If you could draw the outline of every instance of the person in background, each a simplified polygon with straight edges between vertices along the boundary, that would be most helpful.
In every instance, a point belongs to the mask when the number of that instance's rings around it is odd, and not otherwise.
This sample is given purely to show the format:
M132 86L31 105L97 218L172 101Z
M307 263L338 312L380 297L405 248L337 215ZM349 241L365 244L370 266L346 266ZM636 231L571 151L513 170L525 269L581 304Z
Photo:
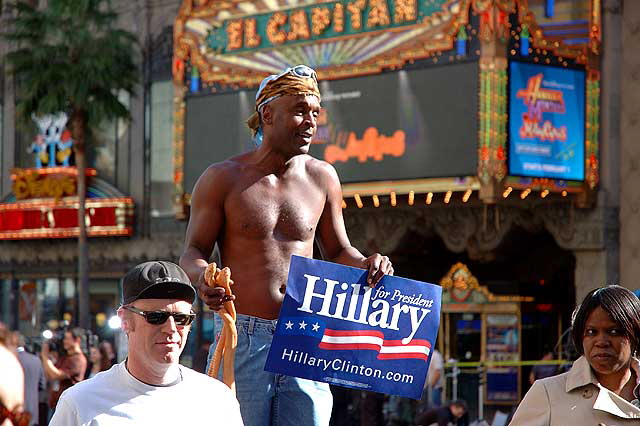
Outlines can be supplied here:
M17 356L24 373L24 397L25 411L31 413L31 420L29 424L33 426L40 424L39 415L39 391L46 389L46 381L41 361L37 356L25 350L25 338L20 332L14 332L15 339L17 343Z
M54 410L62 392L80 381L84 380L84 376L87 366L87 361L81 349L81 339L82 333L81 329L65 328L62 342L64 354L59 356L55 365L50 358L50 350L48 341L43 343L40 355L44 372L47 379L58 381L58 386L53 385L50 403L50 407Z
M572 317L572 338L576 349L581 355L567 373L536 380L518 407L510 425L517 426L612 425L620 426L640 424L640 362L637 357L640 346L640 300L626 288L616 285L596 289L588 293L581 304L575 310Z
M420 414L428 410L428 409L438 407L442 405L442 397L444 378L444 364L443 357L434 345L429 366L421 399L416 405L415 417L418 418Z
M443 358L439 351L434 348L427 376L427 382L430 393L430 400L429 402L431 407L442 406L442 395L444 379L444 365Z
M110 367L117 363L117 358L111 342L106 339L99 344L99 348L104 358L106 354L106 364Z
M131 425L175 426L180 425L211 425L241 426L242 422L238 403L230 389L218 380L196 372L179 364L179 358L186 344L191 325L195 317L191 306L197 294L184 271L172 262L152 261L135 266L122 279L122 304L118 311L123 330L128 338L128 356L126 360L66 390L61 396L50 426Z
M557 365L548 365L540 364L533 366L529 376L529 380L531 385L537 380L555 375L557 372ZM543 355L540 361L549 361L553 360L554 353L549 347L545 347Z
M89 351L89 360L87 368L85 374L85 379L93 377L99 372L108 370L111 366L111 364L105 349L104 346L92 346Z
M0 426L25 426L29 425L30 413L24 411L24 376L22 368L16 356L7 346L6 342L10 340L8 328L2 323L0 323Z
M420 414L416 420L416 425L421 426L429 426L433 425L442 426L448 426L451 424L458 426L468 425L466 419L467 407L467 403L463 400L455 400L444 406L432 408Z

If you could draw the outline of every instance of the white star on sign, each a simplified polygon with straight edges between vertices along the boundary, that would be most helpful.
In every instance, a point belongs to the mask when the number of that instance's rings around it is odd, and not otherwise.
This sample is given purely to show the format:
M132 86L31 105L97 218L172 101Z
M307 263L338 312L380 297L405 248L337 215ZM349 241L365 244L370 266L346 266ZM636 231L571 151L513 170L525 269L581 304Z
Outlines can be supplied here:
M285 322L286 329L292 329L293 323L289 321L286 324Z
M304 319L303 321L299 323L300 329L305 329L306 331L306 325L308 324L304 322Z
M318 323L315 323L312 327L314 332L319 330L320 327Z

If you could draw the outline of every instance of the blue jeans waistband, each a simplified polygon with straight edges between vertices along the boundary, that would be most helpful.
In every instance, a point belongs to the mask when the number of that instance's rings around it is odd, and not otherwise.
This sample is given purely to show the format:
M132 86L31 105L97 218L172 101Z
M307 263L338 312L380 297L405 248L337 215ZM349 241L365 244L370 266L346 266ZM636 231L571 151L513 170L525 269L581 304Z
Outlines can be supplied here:
M270 334L274 334L278 320L270 320L248 315L241 314L237 314L236 321L236 327L239 332L245 332L250 335L255 333ZM218 315L215 316L216 327L221 326L222 325L222 321Z

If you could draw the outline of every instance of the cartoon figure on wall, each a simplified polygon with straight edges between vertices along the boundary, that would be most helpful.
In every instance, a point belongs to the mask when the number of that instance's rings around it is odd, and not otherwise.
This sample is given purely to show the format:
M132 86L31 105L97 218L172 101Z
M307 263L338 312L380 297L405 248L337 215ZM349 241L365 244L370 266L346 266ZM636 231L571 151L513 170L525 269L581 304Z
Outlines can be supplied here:
M32 114L32 119L36 122L39 132L34 142L30 147L28 152L36 154L35 163L36 168L61 166L66 167L70 166L70 159L72 152L73 141L70 133L66 128L68 117L63 111L55 115L51 114L38 117Z

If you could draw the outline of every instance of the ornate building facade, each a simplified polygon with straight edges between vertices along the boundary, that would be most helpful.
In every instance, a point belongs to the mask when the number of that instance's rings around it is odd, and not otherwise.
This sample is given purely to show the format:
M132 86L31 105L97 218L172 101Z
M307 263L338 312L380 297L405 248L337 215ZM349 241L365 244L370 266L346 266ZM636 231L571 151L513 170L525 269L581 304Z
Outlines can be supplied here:
M197 128L195 112L215 108L219 96L238 96L234 120L241 123L259 80L275 70L304 61L315 67L331 93L350 93L340 85L365 78L396 78L401 92L404 82L419 84L456 68L472 89L444 89L432 98L459 98L450 111L466 112L465 101L474 114L456 117L453 123L462 130L460 151L447 148L456 141L440 138L439 153L450 160L428 163L428 158L415 157L420 175L403 176L393 164L377 169L343 169L344 217L352 243L368 254L377 250L392 257L398 275L437 283L457 261L465 263L481 284L498 294L535 298L522 306L522 324L530 326L551 312L561 335L574 304L593 287L618 282L632 289L640 288L636 278L640 243L637 175L639 110L640 58L637 48L640 6L631 1L613 0L459 0L371 2L245 1L218 2L179 0L158 2L126 1L116 3L122 25L140 38L140 85L130 102L132 122L104 123L93 159L98 178L135 204L130 236L94 236L90 242L91 300L95 328L110 337L105 321L117 308L120 278L129 267L149 259L176 260L181 255L192 183L211 160L206 143L231 153L252 147L249 140L229 143L212 137L205 116ZM510 176L508 160L508 67L511 61L584 71L586 99L584 177L575 181L554 178ZM0 240L0 319L32 336L52 325L50 320L75 319L76 242L68 237ZM0 98L2 102L0 198L11 203L13 169L31 167L32 157L25 152L35 136L17 125L14 103L20 92L5 71ZM362 23L351 22L341 35L321 17L355 19L358 4L368 4ZM260 25L305 16L317 17L284 33L284 24L272 24L270 33L261 33ZM399 99L427 109L429 93L409 92ZM210 339L210 313L199 322L199 339ZM431 173L444 163L459 165L461 171ZM533 345L523 349L525 358L538 357ZM277 42L273 45L256 45L258 36ZM283 33L291 45L276 44ZM537 346L541 330L531 336ZM11 48L3 42L0 52Z

